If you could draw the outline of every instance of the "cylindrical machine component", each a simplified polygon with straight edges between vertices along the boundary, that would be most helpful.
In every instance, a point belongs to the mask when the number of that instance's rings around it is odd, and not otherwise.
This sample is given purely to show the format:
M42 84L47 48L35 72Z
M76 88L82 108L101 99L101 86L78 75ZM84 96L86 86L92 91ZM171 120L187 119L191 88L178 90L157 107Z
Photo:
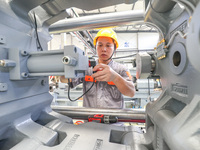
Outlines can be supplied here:
M64 56L62 60L64 64L70 65L71 66L75 66L77 63L76 59L72 57L68 56Z
M127 11L125 12L121 12L104 14L88 16L76 18L67 19L54 24L49 28L50 33L59 33L66 32L77 31L88 30L88 29L104 27L115 26L131 24L135 23L135 21L142 21L144 20L144 16L143 12Z
M27 61L27 66L30 73L37 73L54 72L64 72L63 61L62 63L63 54L57 54L53 55L44 55L38 56L40 55L34 55L30 56L28 60Z
M89 116L97 114L101 114L107 116L114 116L118 118L120 121L120 119L125 120L145 120L145 110L143 109L137 109L139 110L133 109L103 109L93 108L75 107L71 107L63 106L65 107L56 106L52 106L52 109L57 112L72 118L77 119L82 119L87 120Z
M16 65L15 61L4 59L5 60L0 60L0 66L5 67L15 67Z
M88 59L87 57L82 50L72 45L64 46L64 50L59 50L32 52L28 53L27 57L27 64L26 71L25 71L28 75L27 77L46 76L65 76L65 78L70 78L83 77L85 76L85 72L88 68ZM23 73L21 76L26 77Z
M151 6L150 8L157 12L162 13L164 13L170 11L172 8L173 10L173 8L176 3L174 1L168 0L161 0L163 1L159 0L150 0L149 2Z
M138 79L137 82L137 88L140 89L152 89L157 88L157 82L152 79L146 80L148 79Z
M187 35L186 44L186 48L188 52L187 53L189 60L195 69L199 71L200 73L200 65L199 61L200 51L200 23L199 19L200 9L200 4L199 2L193 14L192 19L191 21L189 30Z
M142 53L138 53L136 57L136 75L137 79L141 78L142 79L147 78L150 74L150 73L152 70L152 62L151 57L148 53L144 52Z

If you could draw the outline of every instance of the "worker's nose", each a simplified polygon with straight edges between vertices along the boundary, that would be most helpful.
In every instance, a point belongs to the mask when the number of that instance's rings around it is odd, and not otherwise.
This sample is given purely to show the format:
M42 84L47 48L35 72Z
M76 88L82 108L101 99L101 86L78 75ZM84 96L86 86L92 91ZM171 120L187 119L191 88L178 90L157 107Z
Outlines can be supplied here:
M107 50L106 46L103 46L102 49L102 51L106 51Z

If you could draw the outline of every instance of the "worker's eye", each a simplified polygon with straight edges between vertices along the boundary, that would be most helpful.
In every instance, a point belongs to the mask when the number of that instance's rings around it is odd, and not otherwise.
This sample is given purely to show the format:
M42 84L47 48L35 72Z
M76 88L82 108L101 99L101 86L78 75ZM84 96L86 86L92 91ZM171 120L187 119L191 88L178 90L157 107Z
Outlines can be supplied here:
M97 47L102 47L102 44L98 44Z
M109 48L113 46L109 44L110 45L107 45L105 46Z

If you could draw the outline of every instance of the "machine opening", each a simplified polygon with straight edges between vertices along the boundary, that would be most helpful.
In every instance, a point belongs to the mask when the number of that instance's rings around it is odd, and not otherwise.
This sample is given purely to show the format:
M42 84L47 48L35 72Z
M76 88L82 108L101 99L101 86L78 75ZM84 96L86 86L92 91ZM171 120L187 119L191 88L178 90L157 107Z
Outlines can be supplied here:
M179 66L181 61L181 55L179 51L176 51L173 56L173 63L175 66Z

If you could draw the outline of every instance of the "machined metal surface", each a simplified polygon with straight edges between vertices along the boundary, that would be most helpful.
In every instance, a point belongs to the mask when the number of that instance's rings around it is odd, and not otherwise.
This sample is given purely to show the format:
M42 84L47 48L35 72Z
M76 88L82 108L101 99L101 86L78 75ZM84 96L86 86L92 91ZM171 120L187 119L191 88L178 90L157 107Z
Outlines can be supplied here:
M133 119L144 120L145 118L145 110L141 109L107 109L88 108L80 107L74 107L68 106L70 107L64 106L52 106L52 109L57 112L70 117L72 118L79 119L83 119L87 120L89 115L99 114L115 116L119 119L129 120Z
M138 53L136 57L136 76L139 80L139 78L143 79L147 78L150 74L152 66L151 56L147 53L145 52L143 53Z
M118 26L128 24L132 24L137 22L135 21L143 21L144 17L144 13L139 11L139 12L132 11L128 11L126 12L120 12L114 13L104 14L89 16L82 17L76 18L67 19L62 21L60 21L52 25L51 25L49 29L50 33L57 33L75 31L79 31L97 28L102 27L107 27Z
M175 1L178 3L184 3L185 8L181 8L176 4L173 9L170 8L167 14L155 11L162 7L158 6L153 8L149 6L146 16L146 21L151 21L160 27L165 37L165 46L167 46L166 57L159 59L155 59L156 66L154 74L159 74L163 91L157 101L149 103L146 108L147 117L146 120L146 128L154 127L157 131L155 133L151 133L147 129L147 134L154 136L156 140L152 142L153 148L161 150L170 149L176 150L183 149L185 150L190 149L197 149L200 145L195 139L199 139L199 125L193 127L194 122L199 114L197 103L199 103L199 83L199 72L196 66L199 64L197 60L199 59L198 51L194 52L199 45L199 29L200 29L197 17L197 12L199 12L199 1L194 2L195 1ZM195 19L191 25L189 16L193 14L189 10L194 7L195 8L193 16ZM167 10L168 5L165 5ZM159 1L152 1L156 3ZM170 24L168 23L173 20Z
M51 71L52 75L63 75L60 67L53 66L48 66L47 62L51 61L52 64L55 59L56 55L61 55L60 51L52 52L47 52L47 43L51 38L48 32L48 26L58 20L67 16L65 10L67 7L78 6L82 8L92 9L100 7L100 2L102 7L125 2L123 1L113 1L95 1L95 4L89 4L93 1L61 1L57 0L49 1L44 0L40 1L36 0L23 1L0 1L0 18L0 30L1 34L0 39L0 58L1 62L0 71L0 141L0 150L6 150L10 149L15 150L34 150L39 149L43 150L48 149L68 149L75 150L80 148L89 150L90 149L122 149L126 150L132 148L128 145L120 142L123 137L122 135L127 132L135 132L135 130L128 128L106 125L98 125L94 123L90 123L80 126L72 125L72 119L66 116L54 112L50 107L53 98L49 93L48 77L43 77L50 75L47 71ZM64 69L70 73L72 73L72 67L70 70L66 65ZM59 57L60 61L59 65L63 65L62 60L63 57ZM30 62L33 57L36 58L27 66L28 59ZM69 52L64 52L64 56L68 56ZM51 54L53 57L46 58L44 57ZM57 69L59 72L55 73L53 71ZM126 1L127 4L134 1ZM83 69L82 63L79 68ZM119 132L121 136L116 137ZM92 138L88 141L88 136ZM46 69L43 65L47 65ZM88 142L92 142L92 144L88 144Z
M199 18L200 4L199 0L176 0L176 4L172 1L164 1L158 0L150 1L146 11L145 20L159 27L161 36L166 41L165 45L167 50L164 58L159 60L154 58L155 64L153 73L159 75L162 85L162 93L157 100L149 103L146 107L145 117L146 121L146 132L144 135L139 128L131 126L125 127L93 123L86 123L78 126L72 124L72 119L68 117L52 111L50 107L53 97L49 94L48 77L43 77L33 78L29 81L26 77L28 53L40 53L37 36L38 35L43 50L47 50L47 42L51 39L48 32L49 25L65 17L65 9L68 7L78 7L89 10L125 2L128 3L136 1L111 0L99 1L88 0L84 1L79 0L75 1L66 1L54 0L50 1L42 0L24 0L6 1L0 1L0 31L2 39L0 41L0 60L11 60L8 58L17 58L15 61L16 65L14 68L10 67L4 67L4 63L1 62L0 71L0 146L1 150L20 150L24 149L29 150L75 150L79 149L92 150L109 150L113 149L128 150L134 149L139 150L194 150L199 149L200 145L199 130L200 121L199 117L200 91L199 85L200 79L198 58L199 60ZM9 80L12 73L12 78L16 78L21 80ZM132 118L139 114L135 113L129 115ZM126 115L129 111L125 113L121 109L120 114ZM104 22L106 26L110 26L109 22ZM35 12L36 20L32 19ZM39 28L36 28L35 20ZM99 23L96 27L102 27ZM177 3L184 4L179 6ZM85 29L85 26L79 28ZM144 117L143 113L140 117ZM114 21L112 20L112 26Z
M187 42L186 46L188 50L189 48L190 53L188 53L188 56L192 64L195 68L196 69L199 71L200 71L199 63L199 59L200 58L196 57L200 55L199 48L200 50L200 43L199 45L200 40L199 31L200 26L200 22L198 20L200 9L200 2L194 12L190 25L190 26L187 37Z

